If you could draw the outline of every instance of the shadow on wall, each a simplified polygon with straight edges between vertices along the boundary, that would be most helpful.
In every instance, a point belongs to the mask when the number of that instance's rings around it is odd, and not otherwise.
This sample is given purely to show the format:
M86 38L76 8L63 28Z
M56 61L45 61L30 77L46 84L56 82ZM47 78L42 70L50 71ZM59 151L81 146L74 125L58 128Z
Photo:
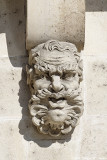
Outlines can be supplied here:
M107 11L107 0L85 0L86 10L86 12L98 12L102 11L103 12Z
M25 23L26 11L25 13L26 0L16 1L18 0L0 0L0 33L6 33L7 45L8 50L8 54L9 58L11 57L20 56L26 56L25 45ZM16 67L13 61L12 62L10 58L10 61L13 66ZM20 63L19 65L18 67L20 67Z

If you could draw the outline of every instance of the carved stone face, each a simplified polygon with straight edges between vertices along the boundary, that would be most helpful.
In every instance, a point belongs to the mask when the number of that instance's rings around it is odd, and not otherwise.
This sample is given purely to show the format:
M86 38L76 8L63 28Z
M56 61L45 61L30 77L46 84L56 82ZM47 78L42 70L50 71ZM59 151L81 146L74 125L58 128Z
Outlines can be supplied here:
M80 96L80 92L79 88L81 79L81 73L80 58L77 52L75 45L65 42L59 42L54 40L50 40L52 41L49 41L44 44L42 44L31 50L29 57L29 67L27 67L27 72L28 76L27 81L30 87L31 92L32 96L30 101L29 102L29 107L32 118L33 124L37 127L40 132L44 134L48 134L52 136L58 136L61 134L66 134L72 131L72 130L76 125L80 116L81 116L83 110L81 97Z

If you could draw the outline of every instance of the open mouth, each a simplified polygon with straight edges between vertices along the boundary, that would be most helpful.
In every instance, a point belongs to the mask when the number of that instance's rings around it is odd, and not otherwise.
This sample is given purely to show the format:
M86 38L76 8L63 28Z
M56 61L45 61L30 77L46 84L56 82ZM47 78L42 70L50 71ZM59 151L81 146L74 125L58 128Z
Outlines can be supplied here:
M63 97L57 99L52 97L49 97L49 101L52 101L54 103L60 102L64 100L67 100Z
M57 99L52 97L49 97L49 103L52 108L60 108L60 109L65 107L66 103L67 103L65 98L63 97Z

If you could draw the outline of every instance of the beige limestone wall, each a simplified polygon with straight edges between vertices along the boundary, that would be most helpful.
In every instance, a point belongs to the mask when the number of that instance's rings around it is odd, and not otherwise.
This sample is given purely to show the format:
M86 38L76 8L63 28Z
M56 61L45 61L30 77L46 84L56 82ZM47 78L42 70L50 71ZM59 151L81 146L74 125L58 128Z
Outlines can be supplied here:
M83 0L44 0L27 0L27 24L26 43L26 48L29 49L30 49L36 45L46 42L48 40L52 39L56 39L62 41L67 41L73 43L75 43L79 49L83 48L84 42L84 33L85 13L85 1Z
M85 28L86 26L85 36L85 40L84 57L83 55L84 63L84 97L85 109L83 117L84 121L83 129L82 134L80 152L80 160L107 160L107 85L107 33L107 1L103 0L97 0L99 1L91 0L86 0L86 23Z
M85 50L83 51L84 69L84 104L85 110L79 124L75 130L71 138L68 135L68 138L57 140L50 139L42 136L37 133L35 127L32 125L27 105L30 97L28 88L26 84L26 77L25 66L27 62L27 58L25 50L25 16L24 7L25 3L23 0L19 1L15 0L1 0L0 3L0 70L1 74L0 79L0 160L61 160L107 160L107 93L107 58L106 54L107 50L107 15L106 17L107 9L107 2L103 0L98 0L97 2L94 0L86 0L86 20L85 43Z

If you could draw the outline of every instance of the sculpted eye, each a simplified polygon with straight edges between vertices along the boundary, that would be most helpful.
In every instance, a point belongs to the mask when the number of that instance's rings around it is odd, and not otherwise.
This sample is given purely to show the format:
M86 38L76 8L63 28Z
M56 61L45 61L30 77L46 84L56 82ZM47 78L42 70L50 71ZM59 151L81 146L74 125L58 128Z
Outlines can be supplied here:
M69 77L69 74L63 74L62 77L62 79L67 79L65 78Z
M74 76L75 78L76 73L66 73L68 74L64 74L62 77L62 79L68 80L73 78Z
M44 75L42 75L36 74L35 77L36 80L41 79L45 78L44 77Z
M46 74L45 76L48 81L51 77L50 78L49 74Z
M44 78L44 75L41 75L40 77L41 79Z

